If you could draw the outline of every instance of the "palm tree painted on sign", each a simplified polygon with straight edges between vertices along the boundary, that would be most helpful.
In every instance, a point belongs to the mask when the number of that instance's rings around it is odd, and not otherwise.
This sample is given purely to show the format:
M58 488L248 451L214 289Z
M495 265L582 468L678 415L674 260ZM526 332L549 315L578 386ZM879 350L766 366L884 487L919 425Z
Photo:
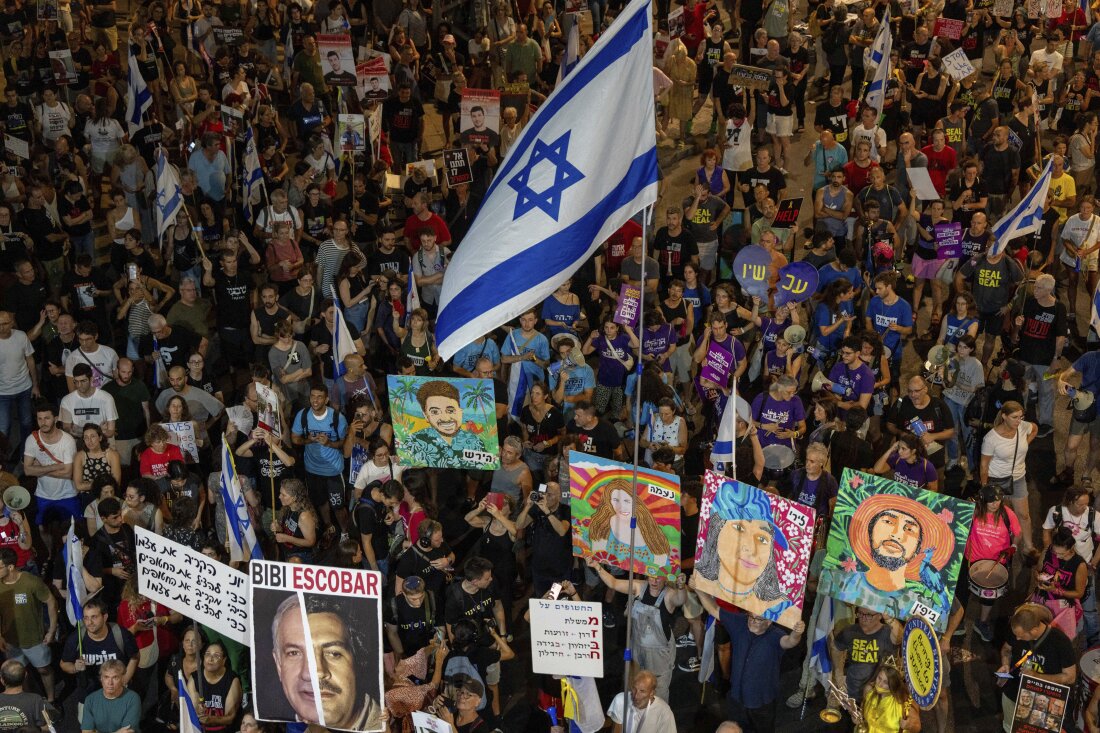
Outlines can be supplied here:
M489 427L490 410L495 411L495 396L492 384L489 380L476 380L472 386L465 389L463 396L464 408L473 410L480 415L480 424ZM496 436L487 432L479 435L484 445L496 441Z
M399 402L402 421L406 434L410 434L413 430L414 424L407 406L411 402L415 403L418 386L415 378L411 377L403 377L397 379L393 391L393 395Z

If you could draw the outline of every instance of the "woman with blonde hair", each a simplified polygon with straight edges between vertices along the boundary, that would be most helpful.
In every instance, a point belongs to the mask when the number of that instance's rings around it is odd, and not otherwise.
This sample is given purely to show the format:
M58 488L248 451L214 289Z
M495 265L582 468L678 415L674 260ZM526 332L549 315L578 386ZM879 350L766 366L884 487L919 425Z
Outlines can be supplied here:
M898 733L904 731L921 731L920 714L910 695L905 680L895 664L888 660L881 663L875 675L865 688L861 706L864 720L864 730L868 733Z
M1038 434L1038 426L1024 419L1024 407L1018 402L1010 400L1004 403L994 419L993 427L984 437L981 448L980 479L982 486L994 485L1000 489L1019 519L1023 540L1021 551L1030 556L1034 556L1035 550L1033 542L1026 476L1026 458L1029 446Z
M680 146L684 145L684 140L691 132L693 104L697 67L694 61L689 57L687 48L678 38L671 42L669 57L665 70L673 84L669 94L666 112L665 129L671 119L679 120L679 128Z
M634 556L636 561L649 565L662 566L667 563L670 547L668 540L658 525L644 502L636 499L629 483L624 479L614 479L604 487L599 503L589 525L589 539L593 553L605 551L614 556L629 557L631 533L630 526L632 514L636 519L637 532L634 539Z

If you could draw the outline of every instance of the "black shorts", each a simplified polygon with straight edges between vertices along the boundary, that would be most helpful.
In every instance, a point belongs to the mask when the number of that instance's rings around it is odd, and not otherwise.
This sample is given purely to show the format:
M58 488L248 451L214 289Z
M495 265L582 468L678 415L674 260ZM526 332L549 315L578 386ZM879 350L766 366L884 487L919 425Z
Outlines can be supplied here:
M980 332L992 337L997 337L1003 334L1004 316L998 312L992 313L979 313L979 322Z
M306 483L311 502L317 507L326 504L333 508L341 508L346 506L345 494L346 488L343 475L329 476L320 476L307 472Z

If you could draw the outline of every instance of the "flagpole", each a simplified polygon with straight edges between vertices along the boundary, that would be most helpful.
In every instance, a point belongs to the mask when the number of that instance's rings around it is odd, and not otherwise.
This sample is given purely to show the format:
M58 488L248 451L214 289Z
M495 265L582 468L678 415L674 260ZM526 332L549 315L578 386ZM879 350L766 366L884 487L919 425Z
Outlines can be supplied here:
M644 331L644 316L646 295L645 288L647 276L646 267L648 224L654 207L651 203L643 209L642 233L641 240L642 252L641 281L638 314L638 332L643 334L638 340L636 367L637 380L635 384L634 431L632 489L633 499L631 506L629 567L628 572L628 593L626 613L626 646L624 652L623 707L623 731L631 730L632 705L628 704L630 697L630 673L632 658L631 640L632 624L632 611L635 600L634 585L634 572L636 525L636 507L638 499L638 480L641 427L640 422Z

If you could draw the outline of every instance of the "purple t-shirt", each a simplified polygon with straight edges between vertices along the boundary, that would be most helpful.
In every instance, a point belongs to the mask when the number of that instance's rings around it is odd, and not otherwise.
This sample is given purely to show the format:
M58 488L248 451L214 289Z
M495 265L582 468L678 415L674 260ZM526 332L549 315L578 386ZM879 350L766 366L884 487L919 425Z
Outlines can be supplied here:
M781 430L789 430L797 426L799 422L805 419L805 413L803 404L800 398L796 396L790 400L779 400L766 393L762 393L753 400L751 407L753 417L758 425L777 423ZM784 440L762 429L758 429L758 436L762 447L774 444L790 445L790 439Z
M620 332L614 339L608 340L606 336L602 334L593 339L593 345L601 357L596 381L601 385L607 387L622 387L626 373L626 367L624 363L630 355L629 336Z
M761 317L761 336L766 353L772 353L776 347L776 340L785 330L792 323L789 319L781 323L774 320L768 317Z
M654 356L665 353L676 340L673 327L669 324L663 324L654 330L643 329L641 333L643 356ZM670 362L666 359L658 365L663 371L670 371Z
M861 363L856 369L850 369L843 361L839 361L833 366L828 379L836 385L843 385L851 390L851 396L840 396L844 401L858 401L859 396L866 394L872 394L874 390L875 378L873 371L865 364Z
M938 474L932 463L926 458L920 458L912 464L900 458L896 452L888 457L888 464L894 471L893 480L916 488L924 488L929 484L938 480Z

